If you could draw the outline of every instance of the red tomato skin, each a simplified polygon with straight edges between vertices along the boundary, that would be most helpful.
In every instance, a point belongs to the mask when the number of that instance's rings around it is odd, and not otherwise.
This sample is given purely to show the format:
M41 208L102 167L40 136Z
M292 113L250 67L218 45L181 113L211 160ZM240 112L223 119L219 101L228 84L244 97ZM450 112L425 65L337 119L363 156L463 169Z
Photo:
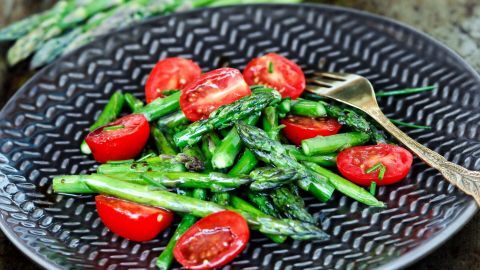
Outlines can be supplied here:
M162 231L166 229L172 223L174 214L170 211L158 208L147 206L127 201L112 197L101 195L97 195L95 199L97 211L104 225L109 228L110 231L120 236L130 240L139 242L152 240Z
M359 185L368 186L374 181L378 186L389 185L398 182L407 176L411 167L413 160L412 154L407 150L399 146L387 144L377 144L379 145L363 146L357 146L346 149L340 152L337 157L337 167L340 173L346 178ZM378 179L378 170L367 174L364 172L379 162L381 162L385 165L386 169L384 176L382 180Z
M185 87L182 91L180 99L180 106L186 117L192 122L208 118L209 115L220 106L231 103L243 97L251 94L251 90L243 78L239 70L232 68L221 68L202 74L199 78L193 81Z
M213 269L227 264L231 261L244 250L250 237L250 232L246 221L239 213L227 210L211 214L201 219L196 223L179 238L173 252L175 257L178 262L188 269ZM209 230L228 227L230 231L235 237L235 239L226 252L220 253L221 256L218 257L213 260L205 260L200 264L194 264L185 257L182 251L182 247L191 244L188 240L192 237L199 233L201 233L205 230Z
M338 133L342 126L336 119L324 117L320 118L315 118L300 116L289 115L285 118L281 119L281 124L286 125L282 130L283 134L287 137L287 139L296 145L300 145L303 140L308 139L319 136L328 136L333 135Z
M246 81L250 85L265 85L274 88L279 91L283 98L290 97L294 99L298 98L304 91L306 83L305 76L301 68L294 62L282 56L275 53L269 53L263 56L255 58L249 62L243 72L243 75ZM271 62L273 70L268 71Z
M201 69L196 63L188 59L176 57L168 58L159 61L152 70L147 80L145 88L145 94L147 103L151 102L157 98L164 97L163 91L177 89L181 90L189 83L198 78L201 74Z
M97 162L104 163L108 161L130 159L136 157L143 149L149 137L150 129L147 119L141 114L130 114L114 121L104 126L98 128L88 134L85 140L92 152L94 158ZM116 130L105 131L104 128L117 125L123 125L126 127L124 128Z

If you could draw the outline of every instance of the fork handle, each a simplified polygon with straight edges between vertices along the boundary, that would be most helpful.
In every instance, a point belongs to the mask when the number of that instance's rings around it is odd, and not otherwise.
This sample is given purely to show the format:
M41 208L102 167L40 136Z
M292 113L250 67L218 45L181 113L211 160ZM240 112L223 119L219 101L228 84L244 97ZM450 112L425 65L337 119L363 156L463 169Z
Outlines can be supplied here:
M425 162L432 167L436 169L451 183L466 193L474 197L478 205L480 205L480 171L472 171L446 160L443 156L428 148L422 145L407 135L394 125L389 120L378 107L374 108L369 108L366 112L392 135Z

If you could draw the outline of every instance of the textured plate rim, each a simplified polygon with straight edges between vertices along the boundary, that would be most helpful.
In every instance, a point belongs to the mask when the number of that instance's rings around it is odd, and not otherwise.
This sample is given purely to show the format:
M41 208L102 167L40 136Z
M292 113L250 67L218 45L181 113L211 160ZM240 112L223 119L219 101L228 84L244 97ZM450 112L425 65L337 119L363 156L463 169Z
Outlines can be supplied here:
M458 217L456 221L452 223L441 233L430 239L425 241L420 245L397 258L392 260L376 269L402 269L416 262L431 253L438 248L454 235L470 221L479 209L479 207L472 198L470 202ZM309 7L358 15L373 18L379 21L395 25L417 34L439 48L444 50L453 58L459 62L475 77L480 81L480 74L455 51L431 36L409 25L387 17L356 9L332 5L307 3L300 3L298 4L246 4L242 6L275 7L283 8L302 7ZM0 216L0 229L9 240L25 255L32 261L45 269L61 269L58 265L38 254L18 238L13 230L7 224L3 216ZM0 112L0 119L4 117L7 112L14 104L14 100L32 84L38 78L44 75L55 65L62 60L82 50L90 45L89 43L78 48L56 60L39 71L16 91L16 93L9 99ZM178 12L172 14L154 17L99 37L94 42L98 42L107 37L116 34L130 31L140 25L148 24L161 18L175 17L179 15L201 12L208 9L216 10L230 7L232 6L222 6L224 7L201 8L188 11Z

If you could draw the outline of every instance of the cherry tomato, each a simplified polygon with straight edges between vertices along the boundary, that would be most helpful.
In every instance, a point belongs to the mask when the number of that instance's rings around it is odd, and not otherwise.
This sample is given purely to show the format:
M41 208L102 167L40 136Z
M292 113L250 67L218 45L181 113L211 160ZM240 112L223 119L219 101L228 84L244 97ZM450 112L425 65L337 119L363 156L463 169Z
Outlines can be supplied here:
M101 163L116 160L124 160L133 158L139 154L143 149L149 137L150 129L147 119L141 114L130 114L108 124L98 128L88 134L85 140L91 150L95 160Z
M182 58L175 57L171 58L167 58L159 61L152 70L146 83L145 90L146 100L148 104L157 98L163 97L163 92L167 90L179 89L180 90L184 88L189 83L198 78L201 74L201 69L194 61Z
M342 126L336 119L324 117L320 118L315 118L300 116L292 115L288 115L287 117L281 120L281 124L285 125L285 128L283 128L283 133L293 144L300 145L303 140L311 138L318 136L326 136L333 135L338 133Z
M392 184L397 182L406 177L412 165L413 157L411 153L402 147L388 144L380 144L369 146L358 146L346 149L339 153L337 157L337 167L341 174L346 178L359 185L367 186L374 182L379 186ZM383 169L383 179L381 176ZM370 170L372 172L366 173Z
M304 74L300 67L289 59L275 53L268 53L268 54L254 59L249 62L243 72L243 75L246 81L250 85L265 85L274 88L280 92L283 98L290 97L294 99L298 98L304 91L306 82Z
M114 233L127 239L140 242L152 240L154 238L162 231L166 229L173 221L173 213L167 210L143 205L108 196L98 195L95 199L97 211L104 225L110 229Z
M231 211L222 211L210 215L203 218L196 223L179 238L174 250L174 255L178 262L188 269L210 269L219 267L228 263L236 257L246 246L250 234L247 222L241 215Z
M223 105L231 103L243 97L251 94L251 91L249 87L238 70L233 68L221 68L203 74L197 79L186 86L182 91L180 99L180 105L181 109L189 120L195 121L208 118L211 112Z

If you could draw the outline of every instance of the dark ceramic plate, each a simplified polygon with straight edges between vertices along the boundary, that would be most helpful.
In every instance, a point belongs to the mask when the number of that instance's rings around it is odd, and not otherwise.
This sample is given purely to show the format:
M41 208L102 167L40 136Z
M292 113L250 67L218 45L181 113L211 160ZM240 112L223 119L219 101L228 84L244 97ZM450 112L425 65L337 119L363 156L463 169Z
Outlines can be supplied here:
M439 87L433 92L412 95L407 97L384 98L379 102L390 117L433 126L431 130L408 130L409 135L453 161L472 169L480 170L480 78L466 63L450 50L423 34L392 21L365 13L334 7L311 5L261 5L206 9L157 18L100 39L79 50L41 71L20 90L3 109L0 116L0 228L24 253L46 269L74 268L125 269L153 268L155 260L172 232L168 231L156 240L145 243L130 242L110 233L99 221L91 196L64 196L51 193L52 175L87 173L95 163L79 152L79 145L89 125L98 114L112 92L118 89L142 96L145 78L157 60L169 56L180 56L194 59L206 70L226 65L243 68L249 59L270 51L278 52L298 62L309 75L316 70L344 71L366 76L378 90L435 84ZM477 209L473 200L449 184L434 170L417 159L408 178L399 184L379 189L378 197L389 205L385 210L371 209L338 194L327 204L306 197L309 211L325 218L321 226L333 237L328 241L289 241L283 244L275 244L255 232L247 249L226 268L271 269L351 269L374 268L396 269L411 264L444 242L470 219Z

